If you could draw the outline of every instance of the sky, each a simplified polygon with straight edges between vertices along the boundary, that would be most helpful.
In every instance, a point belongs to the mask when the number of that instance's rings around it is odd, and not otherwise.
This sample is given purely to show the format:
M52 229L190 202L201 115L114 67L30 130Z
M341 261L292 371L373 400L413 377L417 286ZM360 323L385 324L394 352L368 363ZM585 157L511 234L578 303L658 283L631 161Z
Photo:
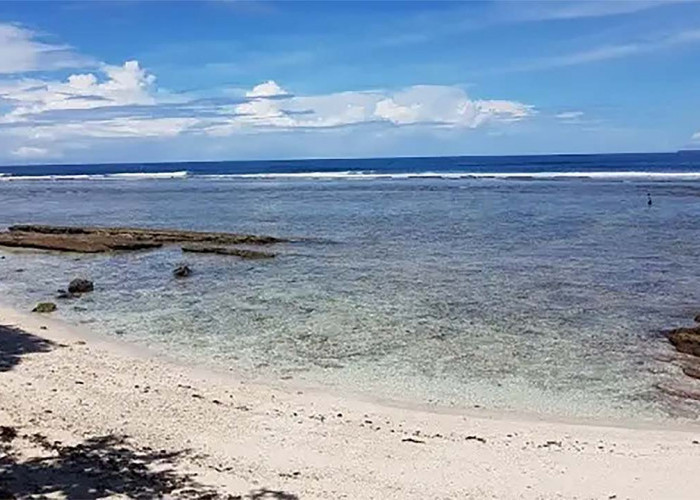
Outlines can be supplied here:
M0 164L232 160L342 157L484 155L673 151L700 148L700 2L693 0L604 0L431 2L275 2L223 0L190 2L188 1L0 2Z

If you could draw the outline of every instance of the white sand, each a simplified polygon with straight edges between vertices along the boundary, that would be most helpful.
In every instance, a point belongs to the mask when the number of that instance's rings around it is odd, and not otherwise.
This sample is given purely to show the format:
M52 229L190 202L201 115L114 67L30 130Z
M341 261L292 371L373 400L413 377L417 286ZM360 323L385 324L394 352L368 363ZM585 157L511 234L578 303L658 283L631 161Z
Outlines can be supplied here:
M614 426L568 423L475 413L463 414L403 408L311 390L300 390L246 383L224 374L189 367L109 341L85 334L44 316L23 314L4 308L0 310L0 325L15 325L25 331L66 346L21 355L9 370L0 371L0 425L14 426L23 434L39 433L68 444L111 433L126 434L135 446L190 452L177 460L177 470L197 473L197 480L227 493L254 499L252 491L265 488L287 492L290 496L268 494L259 498L378 499L549 498L700 499L700 426ZM23 461L39 454L25 437L13 440Z

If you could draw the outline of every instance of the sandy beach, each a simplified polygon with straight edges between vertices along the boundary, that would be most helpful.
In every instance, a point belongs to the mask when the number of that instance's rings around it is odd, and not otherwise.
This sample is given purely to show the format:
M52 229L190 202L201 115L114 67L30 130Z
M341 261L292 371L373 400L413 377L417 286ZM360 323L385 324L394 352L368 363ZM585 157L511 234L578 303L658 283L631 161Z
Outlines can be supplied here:
M700 425L618 425L568 423L474 413L440 412L406 408L311 390L301 390L247 383L225 374L182 365L144 351L81 332L46 316L0 309L0 345L0 421L3 447L0 462L0 497L29 498L43 494L58 498L125 497L326 499L331 498L593 498L668 499L697 498L700 481L695 471L700 459Z

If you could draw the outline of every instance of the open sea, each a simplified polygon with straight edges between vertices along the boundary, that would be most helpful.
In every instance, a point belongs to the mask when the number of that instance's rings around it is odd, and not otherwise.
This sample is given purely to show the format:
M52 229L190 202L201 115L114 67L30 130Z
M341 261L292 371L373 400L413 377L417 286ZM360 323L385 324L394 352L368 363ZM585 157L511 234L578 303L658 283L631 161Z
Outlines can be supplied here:
M247 262L230 256L182 254L178 247L143 252L86 255L0 249L0 291L4 303L29 311L37 301L50 300L77 275L95 280L96 291L76 300L59 303L58 318L125 341L145 345L183 360L228 369L256 379L325 386L334 390L457 408L474 407L549 415L599 418L696 419L700 414L700 403L669 397L657 387L677 384L700 389L700 383L682 374L678 365L663 360L673 352L659 330L689 324L700 309L700 153L428 158L0 167L0 226L23 223L160 227L265 234L296 239L276 247L277 259ZM188 279L173 279L172 268L185 261L195 270Z

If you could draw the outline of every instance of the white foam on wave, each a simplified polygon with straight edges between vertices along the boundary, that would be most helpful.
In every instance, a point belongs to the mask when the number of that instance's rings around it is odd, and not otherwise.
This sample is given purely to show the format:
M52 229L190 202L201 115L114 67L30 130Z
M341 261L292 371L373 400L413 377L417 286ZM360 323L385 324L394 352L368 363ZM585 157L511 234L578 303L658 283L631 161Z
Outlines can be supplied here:
M329 180L338 179L342 180L405 179L421 178L460 179L555 179L559 178L582 179L653 179L700 180L700 172L661 172L627 171L575 172L429 172L403 173L389 173L346 171L339 172L312 172L290 173L259 173L237 174L215 174L197 175L198 178L221 179L256 179L265 180L306 179Z
M156 179L170 179L185 178L189 175L187 171L177 171L173 172L159 172L155 173L137 172L132 173L128 172L103 174L70 174L48 175L26 175L16 176L5 174L0 174L0 181L42 181L51 180L60 181L71 180L133 180Z
M664 179L700 179L700 172L658 172L636 171L602 171L598 172L546 172L524 173L479 173L467 174L471 177L512 178L579 178L602 179L633 179L637 178Z
M207 174L197 175L198 178L217 179L334 179L360 177L365 177L369 176L376 177L376 174L365 174L364 172L346 171L340 172L311 172L289 173L258 173L236 174Z
M167 172L147 173L143 172L129 173L122 173L106 174L106 177L110 178L123 179L161 179L184 178L188 176L188 171L176 171L172 172Z
M88 180L96 176L93 175L80 174L73 175L35 175L19 176L11 175L0 177L0 181L15 181L34 180L38 181L45 180Z
M266 180L369 180L384 179L388 180L425 179L534 179L545 180L549 179L636 180L700 180L700 172L649 172L645 171L551 172L441 172L385 173L366 171L272 173L222 174L193 174L185 170L168 172L124 172L101 174L22 175L18 176L0 172L0 181L83 180L146 180L195 178L217 180L235 180L239 179Z

